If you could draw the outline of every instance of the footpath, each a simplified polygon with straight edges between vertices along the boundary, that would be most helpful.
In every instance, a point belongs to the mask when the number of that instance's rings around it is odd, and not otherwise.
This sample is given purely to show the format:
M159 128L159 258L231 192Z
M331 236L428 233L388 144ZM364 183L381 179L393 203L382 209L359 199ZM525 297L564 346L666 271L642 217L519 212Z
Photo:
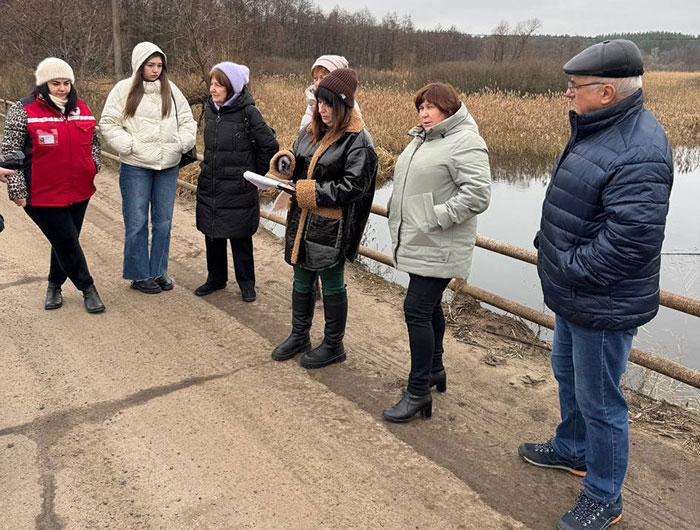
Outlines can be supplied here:
M504 338L508 320L472 306L455 304L451 309L472 312L469 328L451 329L446 336L447 394L434 394L433 419L395 426L381 421L381 409L397 401L410 363L402 313L403 291L355 267L348 267L349 315L346 339L348 362L315 371L301 369L297 359L282 363L272 361L269 352L290 330L291 269L282 261L282 242L262 228L254 239L259 300L245 305L233 280L226 289L200 299L191 293L206 276L203 237L194 227L194 203L190 198L177 199L169 271L177 285L173 291L151 296L137 293L121 277L123 229L116 172L108 167L97 176L98 191L89 208L81 240L107 312L97 315L86 314L79 291L66 284L62 309L43 310L49 255L48 243L25 214L7 200L3 185L0 206L8 227L0 236L0 511L0 530L232 529L554 529L559 516L573 504L582 485L574 475L528 466L516 455L522 441L546 441L558 420L556 386L545 354L519 355L523 341ZM631 455L621 530L697 529L700 525L698 490L700 457L680 440L664 437L635 422L631 425ZM323 311L318 304L313 334L315 344L322 334ZM498 321L500 333L487 332Z

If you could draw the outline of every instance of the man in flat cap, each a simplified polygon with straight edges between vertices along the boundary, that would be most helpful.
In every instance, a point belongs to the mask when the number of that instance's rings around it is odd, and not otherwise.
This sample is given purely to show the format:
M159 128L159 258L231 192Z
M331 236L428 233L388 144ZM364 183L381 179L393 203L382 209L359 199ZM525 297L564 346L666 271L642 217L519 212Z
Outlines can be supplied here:
M558 530L602 530L618 522L622 515L622 487L629 455L627 406L621 384L636 328L650 321L658 311L660 256L673 177L672 153L664 131L652 114L643 108L642 84L643 62L637 45L627 40L610 40L593 45L564 64L564 71L571 75L565 95L573 101L574 110L570 112L571 135L556 164L544 200L540 229L534 241L538 251L538 269L546 305L556 314L552 352L552 368L559 385L561 420L551 441L520 445L519 454L532 465L566 470L584 478L583 491L574 507L560 518Z

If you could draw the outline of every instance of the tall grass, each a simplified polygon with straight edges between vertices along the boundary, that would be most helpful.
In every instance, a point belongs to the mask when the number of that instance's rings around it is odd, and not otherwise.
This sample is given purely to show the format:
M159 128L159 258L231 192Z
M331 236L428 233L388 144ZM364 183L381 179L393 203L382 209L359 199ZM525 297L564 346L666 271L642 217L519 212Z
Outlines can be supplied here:
M547 94L559 91L567 79L558 62L548 61L526 61L497 63L481 61L454 61L414 68L406 71L392 70L360 69L359 73L364 85L375 85L396 88L404 88L415 91L429 82L438 81L450 83L462 92L471 93L487 89L512 93L517 95L538 94Z

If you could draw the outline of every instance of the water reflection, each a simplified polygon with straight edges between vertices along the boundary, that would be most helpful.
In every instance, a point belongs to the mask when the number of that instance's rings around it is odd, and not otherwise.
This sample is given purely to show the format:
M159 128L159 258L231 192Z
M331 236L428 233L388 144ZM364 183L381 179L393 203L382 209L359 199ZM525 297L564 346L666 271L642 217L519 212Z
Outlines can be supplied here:
M529 183L533 181L548 181L554 164L557 159L550 157L543 157L539 158L535 157L524 158L520 157L501 157L490 153L490 161L493 181L505 181L513 183Z
M677 173L688 173L693 172L700 167L700 149L691 147L679 146L674 149L674 162Z
M533 182L547 182L557 158L545 157L533 157L526 158L497 156L492 153L490 159L493 181L504 181L528 186ZM692 173L700 167L700 148L694 147L678 146L673 149L674 162L676 174Z

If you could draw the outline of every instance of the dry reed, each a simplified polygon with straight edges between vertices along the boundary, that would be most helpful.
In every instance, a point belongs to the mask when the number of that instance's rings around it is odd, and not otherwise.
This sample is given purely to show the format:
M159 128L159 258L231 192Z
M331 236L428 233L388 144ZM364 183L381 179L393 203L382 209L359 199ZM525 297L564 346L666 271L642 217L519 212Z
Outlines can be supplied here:
M520 96L514 93L486 89L461 96L474 117L488 146L496 177L517 177L520 172L531 177L546 173L569 136L568 113L571 105L562 92ZM406 132L418 122L412 102L413 91L398 83L392 86L372 84L361 85L356 98L360 105L367 127L374 139L380 162L380 182L391 177L395 160L410 140ZM700 73L664 72L649 72L644 75L646 104L663 125L674 147L700 147ZM277 132L281 148L291 147L299 131L300 120L305 108L303 91L310 81L307 77L295 75L277 76L253 76L251 88L262 114ZM98 114L112 85L109 79L79 80L81 94ZM176 82L189 97L201 96L207 91L200 78L193 76L175 76ZM1 95L17 98L23 95L17 87L17 76L9 76L0 82ZM189 180L196 180L196 170L194 166L185 173Z
M571 104L562 93L543 95L520 96L510 93L486 90L462 95L463 100L476 120L496 166L502 165L510 170L517 165L535 171L549 165L566 143L569 133L568 114ZM645 95L647 106L657 117L665 128L673 146L700 147L700 73L650 72L645 75ZM395 161L410 139L406 133L418 121L412 102L412 91L398 87L360 86L356 98L360 105L368 129L374 138L380 160L380 175L385 178L391 175ZM253 80L252 89L263 114L277 131L281 146L290 147L299 132L299 122L304 110L303 90L307 80L297 77L281 77L271 76ZM526 161L534 162L534 168L527 167Z

